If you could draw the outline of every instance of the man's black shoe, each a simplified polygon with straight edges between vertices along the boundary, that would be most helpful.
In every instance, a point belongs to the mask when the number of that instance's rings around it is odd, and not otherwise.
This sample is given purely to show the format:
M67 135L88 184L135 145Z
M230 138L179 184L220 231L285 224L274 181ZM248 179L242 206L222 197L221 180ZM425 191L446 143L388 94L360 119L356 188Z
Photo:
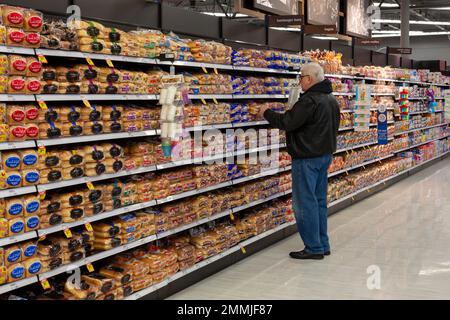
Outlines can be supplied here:
M292 252L290 253L290 257L296 259L310 259L319 260L324 259L324 255L322 254L320 254L308 253L303 250L302 251L296 252Z
M330 251L326 251L324 254L326 256L328 256L332 253Z

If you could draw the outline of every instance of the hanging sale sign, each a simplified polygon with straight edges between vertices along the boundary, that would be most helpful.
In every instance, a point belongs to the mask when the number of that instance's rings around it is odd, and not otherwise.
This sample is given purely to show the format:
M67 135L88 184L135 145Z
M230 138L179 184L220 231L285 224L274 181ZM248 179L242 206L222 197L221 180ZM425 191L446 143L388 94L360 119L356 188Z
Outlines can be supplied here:
M377 116L378 122L378 144L383 145L389 144L388 143L388 130L387 113L387 109L385 105L380 105L378 108L378 118Z

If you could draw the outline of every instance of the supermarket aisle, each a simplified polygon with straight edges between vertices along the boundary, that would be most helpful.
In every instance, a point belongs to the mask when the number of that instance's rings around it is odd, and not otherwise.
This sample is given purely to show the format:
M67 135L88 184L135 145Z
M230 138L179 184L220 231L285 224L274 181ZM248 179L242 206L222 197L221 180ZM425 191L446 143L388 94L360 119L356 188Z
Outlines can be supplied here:
M450 288L448 281L450 274L450 193L450 157L443 161L416 174L373 196L330 217L329 221L332 255L321 261L299 261L288 258L289 251L301 249L298 234L286 239L180 292L168 299L450 299ZM378 266L381 273L381 290L369 290L367 286L368 273L367 268L372 265Z

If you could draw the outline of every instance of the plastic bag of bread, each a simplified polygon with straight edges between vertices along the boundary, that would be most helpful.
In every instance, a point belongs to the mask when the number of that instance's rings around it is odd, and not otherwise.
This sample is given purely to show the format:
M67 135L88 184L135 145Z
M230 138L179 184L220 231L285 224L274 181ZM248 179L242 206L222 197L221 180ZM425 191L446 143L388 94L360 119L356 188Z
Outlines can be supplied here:
M1 165L2 169L8 171L17 170L21 168L21 158L18 152L16 151L5 151L7 152L2 152L0 153Z
M122 268L113 265L109 265L100 269L99 274L107 278L115 280L116 286L126 285L132 281L132 275Z
M14 282L20 280L24 278L26 273L25 271L25 267L21 263L17 263L17 264L12 265L7 268L7 275L8 281L9 283Z
M13 27L21 28L24 27L25 13L25 9L18 7L3 5L0 8L2 16L2 24L6 26Z
M55 94L59 92L59 88L60 84L57 82L50 82L41 81L42 90L41 91L42 94ZM64 91L63 93L65 93Z
M110 174L112 174L118 172L122 170L124 166L124 162L122 160L118 159L114 159L108 158L110 159L107 159L103 162L105 166L106 170L105 173Z
M23 182L22 181L22 177L21 172L17 171L0 171L0 176L2 181L5 181L1 184L3 184L3 188L8 188L21 187Z
M97 288L88 284L85 282L81 281L78 288L78 286L74 283L70 281L72 280L68 280L65 282L64 289L64 296L69 300L94 300L97 296Z
M71 208L65 208L61 210L61 214L64 223L72 222L80 219L84 217L84 207L73 207Z
M24 105L8 105L7 111L5 113L6 122L11 125L24 123L24 121L26 117L25 110L23 106Z
M6 93L8 90L8 80L9 80L8 76L4 75L1 75L0 78L0 93Z
M6 27L6 43L7 45L16 46L25 46L25 39L26 35L24 31L22 29L10 27Z
M47 228L53 226L58 225L62 223L62 217L60 213L58 212L53 212L55 213L45 214L40 216L40 224L41 228Z
M70 151L66 150L67 151L60 151L58 152L58 156L60 159L60 165L65 168L73 167L74 166L79 167L83 167L83 166L85 162L85 153L81 150L74 150Z
M62 131L62 123L50 121L49 122L43 123L39 123L39 136L42 138L48 139L61 137Z
M105 159L105 152L102 147L101 145L95 145L93 146L86 146L80 147L80 149L79 150L83 152L85 161L87 163L92 163L92 162L96 163L97 161L101 161Z
M35 77L39 79L41 78L43 70L42 64L34 57L27 57L26 60L26 74L24 74L28 77Z
M9 56L5 54L0 54L0 75L7 75L9 72ZM0 35L1 38L1 34ZM1 40L0 42L1 44ZM0 32L1 33L1 30Z
M80 84L80 93L83 94L99 94L100 92L100 87L98 82L95 82L91 80L83 80Z
M79 82L71 83L63 82L59 82L58 84L58 88L56 93L61 94L78 94L80 93L80 89L81 83Z
M17 76L13 76L8 78L8 93L15 94L24 94L26 91L26 81L25 77Z
M55 168L41 169L40 170L40 183L44 184L49 183L57 182L62 180L62 169L57 167L53 167Z
M108 278L101 275L97 273L89 273L91 274L81 276L81 280L86 283L92 286L98 287L103 294L106 294L110 292L114 289L115 285L115 283L114 279Z
M27 77L26 80L26 88L25 93L28 94L40 94L42 89L41 85L41 81L37 78L33 77Z
M68 82L69 83L78 83L82 80L81 79L80 71L76 68L61 66L59 66L54 69L55 70L51 69L49 71L56 73L56 79L53 74L46 79L44 71L44 80L51 80L55 80L62 83Z
M102 109L102 120L107 121L111 121L120 120L122 117L123 112L124 108L123 106L111 105L113 106L104 106Z
M40 179L40 175L38 170L34 169L28 169L22 171L22 182L23 186L27 186L39 184Z
M104 163L102 162L90 162L85 164L85 175L89 177L92 177L106 173L106 167Z
M41 40L41 37L39 33L35 32L25 32L25 40L23 44L25 47L34 48L39 48Z
M70 122L62 123L61 129L62 127L62 136L69 137L74 137L78 136L83 135L84 129L84 123L80 121L72 121L74 122Z
M84 192L80 191L73 191L73 192L61 194L59 198L61 208L69 208L77 206L81 206L84 205Z
M49 149L48 151L47 149L45 154L40 154L38 157L38 169L43 170L41 169L53 168L57 168L61 166L61 154L57 150L53 150Z
M76 122L80 120L81 118L81 107L72 105L69 107L62 107L57 109L57 113L59 114L59 120L63 122Z
M39 109L34 105L24 105L23 108L24 108L25 118L25 122L29 123L38 122L39 113Z
M62 206L61 204L60 195L58 194L50 194L46 193L45 199L40 201L40 215L53 214L51 213L59 212Z
M17 55L9 55L8 58L8 74L11 76L26 76L27 72L27 58L23 56Z
M84 123L83 130L85 135L93 135L100 134L104 132L104 122L102 121L87 121L85 122Z
M104 191L104 187L102 185L98 185L93 187L95 188L92 190L86 190L84 196L86 205L90 203L96 203L103 200Z
M105 211L104 206L105 205L101 202L96 202L98 203L86 205L85 208L85 215L87 216L91 216L99 214Z
M123 125L121 120L115 120L113 121L103 121L103 132L106 133L113 133L122 132L123 130Z
M33 231L39 229L40 225L40 220L39 216L35 215L31 215L33 216L28 216L24 218L25 224L25 232L28 232Z
M81 77L81 81L88 80L94 80L97 78L99 70L99 68L94 66L81 64L75 66L74 69L78 71Z
M25 31L36 32L41 32L43 27L43 17L42 13L35 10L30 9L26 9L24 12L24 20L23 27Z
M92 104L91 107L89 107L81 108L81 120L86 121L100 121L102 118L102 106L100 106Z

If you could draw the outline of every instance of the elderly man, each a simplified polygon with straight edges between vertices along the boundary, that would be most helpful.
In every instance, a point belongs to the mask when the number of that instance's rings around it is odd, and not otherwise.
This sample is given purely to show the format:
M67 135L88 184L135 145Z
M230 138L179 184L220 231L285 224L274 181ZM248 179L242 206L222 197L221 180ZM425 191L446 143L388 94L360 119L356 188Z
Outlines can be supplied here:
M288 152L292 157L292 184L293 206L297 223L297 227L305 246L304 250L290 253L291 257L297 259L321 259L330 254L330 247L327 232L327 173L332 160L332 156L336 149L336 137L338 132L340 120L340 111L338 103L332 93L331 81L324 78L324 71L317 63L311 63L302 68L300 84L304 93L291 109L283 114L277 113L265 107L261 108L260 112L271 126L286 131Z

